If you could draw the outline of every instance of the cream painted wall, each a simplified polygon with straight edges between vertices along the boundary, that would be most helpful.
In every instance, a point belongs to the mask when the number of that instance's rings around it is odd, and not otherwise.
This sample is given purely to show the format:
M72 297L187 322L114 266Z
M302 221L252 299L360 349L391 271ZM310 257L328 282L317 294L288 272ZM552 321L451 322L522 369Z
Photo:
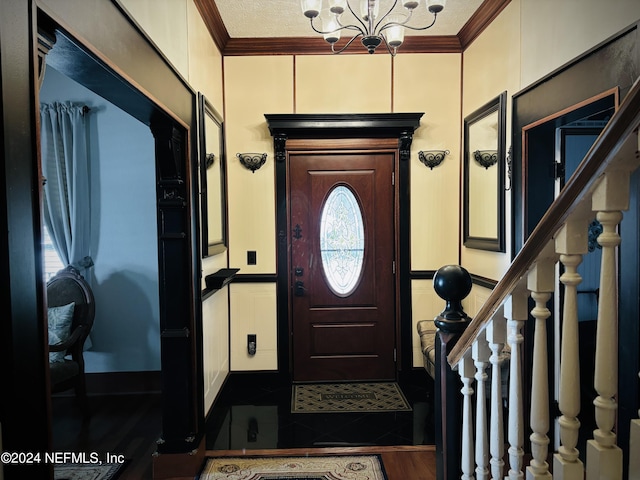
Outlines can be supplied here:
M510 148L511 128L511 96L520 89L520 1L514 0L509 4L486 30L463 52L463 65L462 80L463 90L461 127L465 117L499 95L503 91L507 90L507 142L506 149ZM510 196L505 191L506 253L492 252L468 248L461 246L461 263L470 273L498 281L510 264L511 227L510 223L511 213Z
M391 59L390 55L321 55L319 56L296 56L295 61L295 80L296 86L295 113L385 113L391 111L392 90Z
M413 54L396 56L394 60L393 96L394 112L424 112L419 128L415 131L411 150L410 169L410 190L411 270L436 270L444 265L458 263L459 214L460 192L459 187L460 159L461 58L461 54ZM415 280L411 282L412 294L412 355L414 368L423 366L423 359L416 325L421 320L434 319L443 308L444 303L435 293L432 280ZM418 159L419 150L450 150L442 164L432 170L424 166Z
M232 283L230 287L231 294L230 311L232 320L230 326L230 365L232 371L249 371L278 370L277 355L276 283ZM256 334L257 352L253 357L249 355L247 349L247 334Z
M525 87L575 58L640 19L640 0L609 0L605 3L601 0L518 0L521 5L521 88ZM635 72L636 78L640 72Z
M222 66L222 55L213 42L206 26L194 3L189 0L187 4L189 73L188 80L193 89L203 94L220 115L224 116L224 100ZM214 273L220 269L228 267L228 257L226 251L216 255L202 259L202 288L205 288L204 279L206 275ZM195 130L192 135L196 134Z
M293 113L293 58L289 56L227 57L224 61L226 116L226 131L229 215L230 267L241 268L240 273L276 273L276 255L274 163L273 141L264 118L264 113ZM264 166L253 173L241 165L235 154L250 152L266 152L269 156ZM247 251L256 251L257 265L247 265Z
M224 116L222 63L222 56L214 43L208 30L194 2L190 0L187 2L188 38L188 80L193 89L204 94L217 111Z
M492 291L491 289L481 286L474 284L470 293L467 298L463 300L463 307L465 312L469 317L473 318L479 310L480 308L488 298Z
M188 78L189 70L188 42L187 3L194 3L189 0L117 0L145 32L177 70L181 73L183 77Z
M276 273L275 172L273 142L264 117L264 113L291 113L293 109L293 56L274 57L229 57L224 60L226 116L227 124L226 136L228 164L229 229L230 241L230 266L240 269L240 273ZM233 284L231 290L231 370L277 370L277 322L276 283L258 284ZM235 154L250 152L265 152L269 155L266 164L254 173L241 165ZM247 334L257 334L257 355L250 357L247 352ZM247 265L247 251L256 251L257 265Z
M229 324L227 320L229 318L228 287L225 287L212 295L203 302L203 331L204 383L205 413L209 411L229 372Z
M459 121L461 96L460 76L461 72L461 54L414 54L394 57L394 112L424 112L419 128L415 131L411 151L410 169L411 215L411 270L436 270L445 264L458 264L458 251L459 221L460 129ZM441 165L432 170L424 166L418 159L419 150L450 150L449 154Z

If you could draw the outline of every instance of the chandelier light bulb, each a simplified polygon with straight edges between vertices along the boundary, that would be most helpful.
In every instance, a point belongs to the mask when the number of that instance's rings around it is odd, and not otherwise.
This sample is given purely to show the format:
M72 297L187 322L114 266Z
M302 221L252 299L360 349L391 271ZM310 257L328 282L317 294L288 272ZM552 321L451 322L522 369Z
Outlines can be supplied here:
M440 13L444 8L446 3L446 0L427 0L427 7L429 11L430 12L434 14Z
M331 0L329 3L329 8L330 12L339 15L343 13L347 7L347 0Z
M393 23L402 21L397 16L391 17L390 15L389 20L391 24L384 32L387 43L394 50L401 46L404 40L404 29L402 25L398 24L394 25Z
M322 0L301 0L301 6L303 14L308 18L312 19L318 16L320 12L322 4Z
M406 0L408 1L404 1L403 4L404 8L408 9L409 10L413 10L418 7L419 3L419 1L415 0L409 1L411 0Z
M323 28L323 31L325 31L324 38L329 44L334 44L340 39L341 35L341 31L340 26L335 15L325 15L327 14L321 16Z

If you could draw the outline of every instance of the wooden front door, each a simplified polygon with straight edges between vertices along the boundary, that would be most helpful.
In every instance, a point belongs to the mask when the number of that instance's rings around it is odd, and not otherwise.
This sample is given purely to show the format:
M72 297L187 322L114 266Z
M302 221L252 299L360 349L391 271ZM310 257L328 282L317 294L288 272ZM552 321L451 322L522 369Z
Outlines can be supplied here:
M393 177L395 166L395 152L369 153L289 153L290 184L289 206L291 231L291 284L293 375L295 381L395 379L395 313L394 246L395 234Z

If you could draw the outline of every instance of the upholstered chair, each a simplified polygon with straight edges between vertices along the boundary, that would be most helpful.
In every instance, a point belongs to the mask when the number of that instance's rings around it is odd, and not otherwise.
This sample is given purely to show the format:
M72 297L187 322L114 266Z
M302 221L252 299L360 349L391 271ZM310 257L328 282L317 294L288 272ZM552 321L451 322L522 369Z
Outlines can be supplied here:
M84 413L89 414L87 402L83 352L85 342L91 330L95 314L94 296L89 286L78 270L71 266L67 266L47 282L47 295L49 338L49 358L51 387L52 393L60 392L73 388Z

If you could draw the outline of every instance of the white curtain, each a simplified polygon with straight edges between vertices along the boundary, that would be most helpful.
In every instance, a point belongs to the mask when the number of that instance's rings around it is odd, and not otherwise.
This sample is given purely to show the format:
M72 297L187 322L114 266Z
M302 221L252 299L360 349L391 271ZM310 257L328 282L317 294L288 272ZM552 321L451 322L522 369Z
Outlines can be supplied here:
M45 178L44 193L44 220L54 245L64 264L74 266L81 271L93 265L90 253L90 196L87 137L86 107L69 103L54 103L42 104L40 109L41 133L42 170Z

